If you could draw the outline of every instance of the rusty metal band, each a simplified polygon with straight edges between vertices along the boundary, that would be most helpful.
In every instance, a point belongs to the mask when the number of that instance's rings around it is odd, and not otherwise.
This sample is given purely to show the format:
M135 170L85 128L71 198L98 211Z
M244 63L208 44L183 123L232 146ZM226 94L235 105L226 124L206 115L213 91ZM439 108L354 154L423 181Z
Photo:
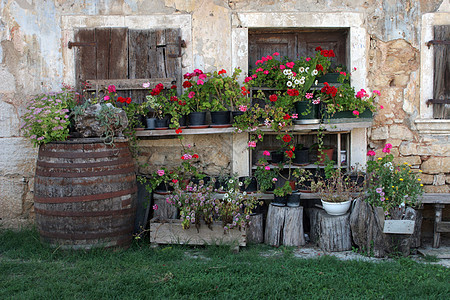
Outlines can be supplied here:
M45 171L40 169L42 168L37 168L36 171L36 175L46 177L52 177L56 178L58 177L67 178L71 178L96 177L112 175L127 175L127 173L134 173L135 169L134 164L132 167L124 168L119 168L111 170L103 171L80 172L78 173L74 172L74 173L65 172Z
M43 150L39 151L39 157L60 158L98 158L115 157L119 157L124 156L131 157L131 153L127 150L128 151L121 151L118 149L113 150L99 151L80 152L68 151L47 151Z
M111 198L119 197L127 195L131 195L137 193L137 186L135 185L131 188L126 190L92 195L79 196L63 197L41 197L35 196L33 200L37 203L56 203L54 204L61 203L87 202L94 201L103 200Z
M131 160L131 156L128 156L128 157L116 159L117 160L112 160L96 162L76 163L66 162L62 163L50 162L41 161L37 160L37 166L39 167L70 168L81 168L102 167L113 166L121 164L129 163Z
M134 208L130 208L118 210L100 211L58 211L46 210L40 209L35 207L34 209L36 213L44 216L67 217L92 217L111 216L115 216L128 215L133 213L136 209Z
M130 235L130 238L131 237L134 226L129 226L124 229L117 231L109 232L105 233L99 232L101 233L82 233L78 234L74 233L68 233L50 232L40 229L39 231L41 235L46 237L53 238L67 239L76 240L95 239L106 238L116 237L122 235Z

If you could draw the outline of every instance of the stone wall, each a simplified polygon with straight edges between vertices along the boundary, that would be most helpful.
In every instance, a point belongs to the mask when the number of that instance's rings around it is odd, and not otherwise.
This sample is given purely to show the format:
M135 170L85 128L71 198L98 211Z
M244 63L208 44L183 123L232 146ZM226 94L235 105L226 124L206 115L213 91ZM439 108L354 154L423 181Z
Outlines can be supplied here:
M376 115L373 128L369 132L369 148L380 152L385 143L394 144L393 152L398 162L409 162L416 170L422 169L422 179L427 192L450 192L450 157L448 131L440 134L421 134L415 127L425 100L420 97L421 75L421 61L420 56L424 46L421 42L422 16L428 13L439 12L450 13L449 0L344 0L292 0L284 1L262 0L157 0L148 5L148 1L124 0L101 1L97 0L76 1L54 0L2 0L0 4L0 197L0 224L10 227L17 227L31 218L34 167L37 151L20 135L20 116L29 98L33 95L45 91L59 89L62 82L68 78L74 78L73 64L66 64L70 59L64 43L68 33L64 31L63 16L111 16L120 23L122 15L131 19L135 16L155 16L166 18L183 15L190 17L192 27L187 29L192 39L187 41L190 53L184 53L183 70L221 68L230 69L237 57L232 57L232 39L233 19L238 13L267 12L286 13L307 12L315 19L315 12L339 15L346 12L357 13L363 19L362 26L370 41L370 45L363 45L368 73L367 90L377 89L381 91L380 104L386 108ZM213 139L186 137L185 142L198 145L206 162L215 161L206 167L207 172L214 174L222 168L229 168L231 136L218 136ZM158 140L145 139L140 142L146 155L139 158L143 161L151 161L153 167L140 171L147 172L160 165L173 164L172 157L177 157L181 150L177 140L164 139ZM97 20L87 22L87 26L111 26L108 21ZM145 27L148 22L134 22ZM280 25L290 21L281 19ZM162 22L161 27L168 23Z

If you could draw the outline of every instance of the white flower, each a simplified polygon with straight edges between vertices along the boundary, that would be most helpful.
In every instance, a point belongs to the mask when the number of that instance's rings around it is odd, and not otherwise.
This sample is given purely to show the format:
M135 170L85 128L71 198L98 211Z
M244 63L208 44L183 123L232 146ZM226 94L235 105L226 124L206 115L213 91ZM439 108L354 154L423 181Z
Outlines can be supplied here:
M243 186L243 182L239 182L239 186Z
M292 87L292 82L290 81L288 81L287 84L288 87Z
M248 194L244 191L243 194L244 196Z
M315 80L314 84L317 85L318 85L318 80Z
M229 197L228 193L225 193L224 196L225 199Z
M291 69L284 69L283 72L283 74L287 76L288 75L290 75L288 71Z
M314 76L318 74L318 72L315 68L312 72L313 77Z
M288 76L288 79L291 80L294 78L292 76Z
M302 73L306 70L305 69L304 67L300 67L299 70L300 73Z
M301 84L300 83L300 80L298 79L297 79L293 82L297 85Z
M305 73L306 71L308 74L309 70L309 67L306 67L305 69Z
M391 165L389 168L391 172L392 171L394 170L394 166Z
M304 84L305 82L305 80L303 76L300 80L300 84Z
M234 182L233 179L229 179L231 180L227 181L231 184Z
M231 194L235 191L232 189L230 189L229 192Z

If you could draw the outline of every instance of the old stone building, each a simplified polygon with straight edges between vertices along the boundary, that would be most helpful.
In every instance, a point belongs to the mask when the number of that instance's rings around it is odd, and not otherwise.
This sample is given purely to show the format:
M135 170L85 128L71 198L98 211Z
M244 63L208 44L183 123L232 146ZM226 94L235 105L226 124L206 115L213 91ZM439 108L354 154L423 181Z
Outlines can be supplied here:
M436 45L427 46L427 41L440 39L434 36L436 26L450 25L450 0L279 0L155 0L151 1L131 0L89 0L81 1L47 0L1 0L0 9L0 225L16 228L33 220L33 179L37 150L20 133L20 117L30 97L40 92L60 89L61 83L76 84L76 48L69 49L68 43L74 40L76 30L98 28L161 29L178 29L187 46L180 49L182 74L197 68L208 70L219 68L231 69L239 66L247 73L249 62L249 43L258 30L266 29L273 33L298 33L307 30L345 30L347 67L356 68L352 83L358 88L381 91L379 102L385 109L375 115L373 125L364 134L358 145L363 153L370 148L380 152L385 143L392 143L393 153L399 162L406 162L423 171L422 179L427 193L450 193L450 122L447 105L426 103L435 97L435 57ZM218 135L215 139L187 137L187 141L203 147L208 160L218 160L211 168L217 171L221 168L232 168L232 135ZM158 164L166 164L169 153L160 150L175 143L174 139L162 139L157 142L145 139L141 143L147 156L139 158Z

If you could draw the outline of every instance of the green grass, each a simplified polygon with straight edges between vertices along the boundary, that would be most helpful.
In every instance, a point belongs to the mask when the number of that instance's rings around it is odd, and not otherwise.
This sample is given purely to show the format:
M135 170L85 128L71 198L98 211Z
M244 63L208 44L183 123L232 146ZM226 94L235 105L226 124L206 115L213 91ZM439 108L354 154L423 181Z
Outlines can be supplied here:
M242 248L238 254L232 254L227 247L194 247L172 246L152 248L145 242L134 243L130 249L123 251L100 250L86 251L67 251L51 249L41 244L36 230L24 230L17 232L1 230L0 235L0 299L192 299L381 299L450 299L450 270L441 266L419 263L406 258L385 262L340 261L333 257L327 256L314 259L301 259L293 256L293 248L273 248L261 245Z

